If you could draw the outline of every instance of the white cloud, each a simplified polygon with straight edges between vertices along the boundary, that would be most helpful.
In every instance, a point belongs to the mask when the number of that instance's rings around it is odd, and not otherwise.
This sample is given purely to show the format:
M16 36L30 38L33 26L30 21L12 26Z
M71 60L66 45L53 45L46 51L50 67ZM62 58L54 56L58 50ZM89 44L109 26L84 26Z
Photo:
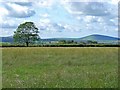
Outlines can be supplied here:
M67 2L67 3L70 2L106 2L114 4L117 4L120 0L61 0L61 4L62 2L63 4Z
M79 15L85 14L84 15L100 16L106 16L110 14L115 15L117 14L118 5L117 7L118 0L108 0L110 1L106 0L107 1L103 0L84 0L86 1L78 0L68 0L64 1L62 0L61 3L69 13ZM115 13L112 12L115 11Z
M0 33L1 31L0 36L1 37L12 36L14 32L14 30L13 29L9 30L11 29L0 29Z
M38 4L41 6L46 7L52 6L51 5L53 4L53 0L41 0L41 2L40 0Z
M34 4L34 5L38 7L49 8L54 4L55 0L33 0L35 1L31 0Z
M7 15L8 15L8 10L2 7L0 7L0 17Z
M84 21L89 23L93 20L94 16L86 16Z
M114 5L118 4L118 3L120 0L111 0L110 3L112 4L116 4Z
M114 1L116 0L107 1L109 0L104 1L106 0L84 0L86 1L78 0L66 0L64 3L62 0L62 5L64 5L65 9L71 14L75 17L76 17L77 21L78 19L80 23L80 25L86 26L84 25L89 23L89 26L88 24L87 29L90 29L92 27L94 30L95 28L93 27L98 27L101 28L101 26L105 26L109 28L110 31L110 28L108 27L113 26L115 29L115 31L117 27L117 23L118 19L116 19L118 15L118 5L117 7L118 0ZM95 22L97 26L93 26L94 24ZM103 30L106 29L105 27ZM97 30L97 28L95 29ZM113 21L110 21L111 20Z
M0 2L27 2L32 1L34 0L0 0Z
M5 28L3 29L8 28L13 28L13 29L17 28L18 24L17 25L16 21L12 20L3 20L5 21L1 22L0 23L1 28Z
M40 17L47 18L49 17L49 14L45 13L44 14L40 14Z
M90 3L86 2L70 2L67 4L69 4L67 8L67 9L70 13L75 14L82 15L80 14L86 15L99 16L104 16L109 15L109 13L107 9L108 8L106 4L107 3L93 2L88 2Z
M50 23L50 20L48 19L40 19L40 22L45 24L48 23L46 24Z
M8 16L18 18L24 18L32 16L35 14L35 11L31 8L28 6L23 6L22 4L22 6L18 4L9 2L10 3L2 3L4 7L1 8L4 8L4 12L6 9L6 13L4 13Z

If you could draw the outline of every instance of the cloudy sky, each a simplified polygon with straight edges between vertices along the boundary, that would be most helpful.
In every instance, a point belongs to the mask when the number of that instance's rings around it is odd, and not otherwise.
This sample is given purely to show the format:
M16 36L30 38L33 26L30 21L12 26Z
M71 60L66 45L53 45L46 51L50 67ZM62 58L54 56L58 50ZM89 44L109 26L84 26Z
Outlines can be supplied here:
M18 25L27 21L31 21L35 23L35 25L39 28L40 32L40 37L43 38L63 38L67 37L70 38L74 38L81 37L93 34L98 34L111 36L118 37L118 0L84 0L84 3L83 0L0 0L0 36L10 36L14 34L14 32L18 26Z

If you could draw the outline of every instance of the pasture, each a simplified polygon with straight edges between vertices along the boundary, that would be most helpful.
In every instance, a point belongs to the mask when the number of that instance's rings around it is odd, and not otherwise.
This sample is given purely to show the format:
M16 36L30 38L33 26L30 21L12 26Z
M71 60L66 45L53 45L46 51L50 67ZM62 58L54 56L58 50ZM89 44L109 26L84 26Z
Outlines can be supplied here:
M85 47L81 48L77 47L76 48L72 47L71 48L67 47L28 47L29 48L21 47L22 48L17 47L15 48L2 48L2 87L5 88L114 88L118 87L118 48L116 47L100 47L102 48L96 47L91 48L89 47Z

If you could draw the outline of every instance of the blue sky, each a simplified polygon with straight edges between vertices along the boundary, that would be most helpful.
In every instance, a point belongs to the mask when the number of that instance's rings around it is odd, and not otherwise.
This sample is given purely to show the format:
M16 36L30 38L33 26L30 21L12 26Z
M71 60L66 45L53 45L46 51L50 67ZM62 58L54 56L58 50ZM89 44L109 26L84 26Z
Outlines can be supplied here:
M83 0L21 0L21 2L19 2L19 0L9 0L0 0L0 11L1 9L0 18L0 36L10 36L14 34L14 32L18 26L18 25L27 21L31 21L35 23L35 24L38 28L40 32L40 37L43 38L78 38L93 34L98 34L111 36L116 37L118 37L118 0L84 0L84 3Z

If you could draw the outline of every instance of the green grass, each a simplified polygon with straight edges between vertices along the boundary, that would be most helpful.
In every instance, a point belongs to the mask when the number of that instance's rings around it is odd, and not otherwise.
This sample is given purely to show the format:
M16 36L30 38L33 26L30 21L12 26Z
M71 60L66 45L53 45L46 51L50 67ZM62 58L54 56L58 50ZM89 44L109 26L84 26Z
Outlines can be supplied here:
M3 78L2 76L3 84L3 88L16 88L20 87L25 88L114 88L118 87L118 74L117 76L118 70L118 48L68 48L69 47L63 48L47 48L49 47L40 48L36 47L32 48L27 48L23 47L25 48L3 48L2 51L2 56L3 62L2 60L3 69L2 74L3 72Z

